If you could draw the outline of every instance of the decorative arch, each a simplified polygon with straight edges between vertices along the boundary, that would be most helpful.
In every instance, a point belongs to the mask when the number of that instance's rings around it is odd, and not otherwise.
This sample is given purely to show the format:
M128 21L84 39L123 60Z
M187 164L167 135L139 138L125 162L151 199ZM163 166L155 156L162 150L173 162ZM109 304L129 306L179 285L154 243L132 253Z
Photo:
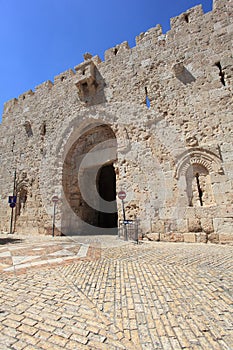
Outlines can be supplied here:
M201 148L193 148L184 152L179 158L177 162L175 172L175 176L178 180L178 187L183 194L186 198L186 202L188 206L210 206L215 204L212 188L211 175L212 173L216 173L223 174L222 164L219 156L212 152L208 150Z
M182 153L177 162L175 172L175 178L179 179L181 176L185 176L189 167L193 164L197 164L201 165L207 169L209 173L216 173L223 174L222 162L221 161L220 157L211 151L208 150L203 148L193 148L189 150L188 150L183 153Z

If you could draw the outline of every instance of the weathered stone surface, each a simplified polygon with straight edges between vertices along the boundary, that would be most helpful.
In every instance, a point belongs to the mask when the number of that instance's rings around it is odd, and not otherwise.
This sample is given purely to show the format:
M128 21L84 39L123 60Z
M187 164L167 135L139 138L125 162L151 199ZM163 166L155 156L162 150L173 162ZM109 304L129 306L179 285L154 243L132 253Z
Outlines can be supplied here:
M184 233L184 242L189 243L195 243L197 241L196 238L196 233Z
M216 233L212 233L208 235L208 241L212 243L219 243L219 234Z
M232 288L232 246L195 244L150 242L138 245L118 240L114 237L78 237L74 240L67 237L49 237L36 235L32 237L26 237L22 235L14 235L19 240L12 244L0 245L0 269L1 273L0 286L0 349L36 349L121 350L163 349L180 350L197 348L198 350L215 349L232 349L232 296L230 292ZM68 261L71 252L75 254L87 239L90 243L86 259ZM57 261L53 252L62 252L63 262L59 261L51 265L51 258ZM10 256L9 263L12 267L11 272L4 266L6 253ZM44 248L35 252L41 256L38 261L32 254L36 248ZM5 238L9 239L9 235L0 235L1 239ZM31 258L30 262L21 258ZM20 251L20 263L17 259ZM44 261L45 265L37 264Z
M214 228L215 232L219 233L228 234L232 234L233 222L233 217L228 217L224 218L214 218L213 220Z
M200 232L202 230L201 227L201 223L200 219L196 218L192 218L194 219L188 219L188 230L192 232Z
M201 218L201 226L202 230L206 233L210 233L214 231L213 222L214 221L210 218Z
M170 242L168 241L173 242L183 242L184 240L184 235L181 233L174 232L170 232L168 233L164 233L160 235L160 239L161 241Z
M207 243L208 236L207 235L207 234L203 232L198 232L200 233L196 233L196 242L199 243Z
M140 219L140 234L160 233L162 240L183 241L185 232L207 233L208 242L218 241L218 234L228 235L226 241L233 241L232 224L233 159L232 138L232 94L233 90L232 57L232 23L233 3L229 0L214 0L214 10L204 15L201 6L197 6L171 19L171 30L164 34L160 25L136 36L136 47L130 48L127 41L105 51L105 61L88 53L84 55L84 62L56 76L53 82L47 81L13 99L5 103L2 123L0 127L0 232L9 232L11 210L7 204L9 195L17 195L17 202L14 210L12 231L27 234L52 234L54 211L53 195L57 195L60 199L56 205L55 235L108 234L117 234L118 219L123 219L122 202L116 195L122 189L128 194L124 200L126 220ZM206 236L199 234L196 239L204 241Z
M222 243L228 243L232 242L232 234L230 233L219 233L219 242Z
M160 239L160 234L158 233L149 233L148 235L147 233L145 237L149 239L147 240L154 241L159 241Z

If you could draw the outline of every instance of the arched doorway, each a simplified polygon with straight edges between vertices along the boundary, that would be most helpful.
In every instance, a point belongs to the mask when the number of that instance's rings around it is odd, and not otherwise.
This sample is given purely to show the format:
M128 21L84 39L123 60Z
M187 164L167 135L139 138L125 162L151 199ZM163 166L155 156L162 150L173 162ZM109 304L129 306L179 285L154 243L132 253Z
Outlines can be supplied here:
M65 222L66 232L77 230L81 233L85 233L85 228L89 227L87 232L102 233L101 228L104 228L105 234L107 229L111 230L111 233L117 233L117 225L118 223L116 197L116 177L114 165L116 158L117 147L115 135L110 126L102 124L87 129L73 144L69 150L66 156L63 167L63 190L66 199L75 216L68 213L63 215L63 222Z

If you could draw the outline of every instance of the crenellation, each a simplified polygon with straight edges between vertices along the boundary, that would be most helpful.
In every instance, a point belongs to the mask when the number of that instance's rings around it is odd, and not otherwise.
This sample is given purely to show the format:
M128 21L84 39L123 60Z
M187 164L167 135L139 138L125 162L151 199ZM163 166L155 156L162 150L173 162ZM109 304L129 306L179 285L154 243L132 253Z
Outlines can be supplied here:
M186 30L187 31L189 27L189 24L194 23L198 23L198 21L202 21L204 16L202 5L198 5L190 9L184 13L183 13L178 16L171 18L170 22L171 30L174 31Z
M159 41L165 40L165 36L162 31L162 28L160 24L157 24L157 26L153 28L151 28L145 32L140 33L135 39L136 43L136 45L139 45L144 42L149 40L154 43L156 43Z
M198 5L194 7L189 10L185 13L189 16L188 17L189 22L187 23L191 23L198 22L196 23L203 21L204 17L204 14L202 5Z
M18 102L21 102L25 100L29 100L27 99L34 95L34 93L30 88L30 90L22 94L18 97Z
M35 88L35 92L37 93L40 92L40 93L42 92L46 93L50 90L51 90L54 85L52 81L48 80L44 82L39 85L38 84Z
M67 80L70 80L75 74L75 72L71 69L69 69L65 71L54 77L54 85L59 85Z
M4 122L4 120L8 113L9 113L14 110L15 107L18 103L18 99L16 98L14 98L4 103L4 108L3 113L2 122Z
M104 55L105 57L105 61L108 61L115 57L119 55L121 56L122 52L124 54L126 52L128 53L130 49L129 45L127 41L126 41L122 43L117 45L114 47L107 50L106 50Z

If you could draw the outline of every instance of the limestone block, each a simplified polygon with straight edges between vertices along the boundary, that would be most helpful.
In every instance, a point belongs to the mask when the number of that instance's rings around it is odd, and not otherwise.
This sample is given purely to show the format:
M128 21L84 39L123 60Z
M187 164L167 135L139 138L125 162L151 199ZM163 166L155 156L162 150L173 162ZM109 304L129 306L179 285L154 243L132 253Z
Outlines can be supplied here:
M194 233L184 233L184 242L189 243L195 243L196 241L196 234Z
M208 242L213 243L219 243L219 235L216 233L212 233L208 235Z
M233 243L233 231L232 229L232 233L220 233L219 236L219 242L222 243Z
M191 232L200 232L202 230L201 227L201 223L200 219L196 218L189 218L188 221L188 230Z
M206 233L212 233L214 231L213 224L213 220L210 218L201 218L201 226L202 230Z
M157 232L164 233L165 228L164 223L165 222L161 220L157 220L153 222L152 223L152 232Z
M207 243L207 234L203 232L199 232L201 233L196 233L196 242L199 243Z
M150 233L146 235L146 238L148 238L148 240L153 241L159 241L160 239L160 234L158 233Z
M183 234L176 232L166 232L168 233L164 233L160 235L160 241L171 242L182 242L184 241L184 237Z
M213 221L214 230L215 232L221 234L219 233L228 234L232 234L233 232L233 217L229 217L227 218L214 218Z
M178 219L177 222L177 231L183 233L184 233L188 231L188 223L186 219Z
M182 242L184 241L184 237L182 233L176 232L175 232L170 236L172 237L171 241L174 242Z

